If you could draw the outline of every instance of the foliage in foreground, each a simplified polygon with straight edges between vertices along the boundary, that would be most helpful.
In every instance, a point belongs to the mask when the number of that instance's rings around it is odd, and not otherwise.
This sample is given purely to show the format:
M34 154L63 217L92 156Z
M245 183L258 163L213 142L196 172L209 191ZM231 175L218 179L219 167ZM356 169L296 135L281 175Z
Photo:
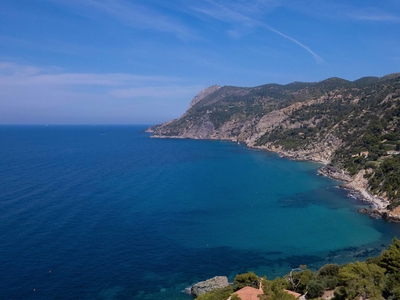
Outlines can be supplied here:
M316 273L304 267L293 270L282 278L278 278L268 281L266 277L260 278L252 272L236 275L233 286L213 291L202 295L196 299L203 300L226 300L235 291L245 286L249 286L258 287L259 283L262 283L264 295L259 296L259 300L292 300L296 298L283 290L291 290L301 294L306 294L307 299L323 299L321 297L326 290L335 290L333 300L351 300L382 299L393 300L400 299L400 239L394 238L390 247L377 257L370 258L365 262L357 262L346 264L342 266L335 264L327 264L321 267Z
M221 289L217 289L201 295L196 299L198 300L216 300L221 299L225 300L235 291L233 286L229 286Z

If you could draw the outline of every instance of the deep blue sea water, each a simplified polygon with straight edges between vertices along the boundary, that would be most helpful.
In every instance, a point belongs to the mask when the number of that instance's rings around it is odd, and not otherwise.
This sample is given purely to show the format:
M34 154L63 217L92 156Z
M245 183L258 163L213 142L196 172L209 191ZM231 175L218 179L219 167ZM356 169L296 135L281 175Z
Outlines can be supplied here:
M191 284L217 275L226 275L231 279L238 273L250 270L270 278L283 275L303 263L314 269L328 262L344 263L376 255L396 236L400 236L400 225L372 219L356 212L362 203L346 197L346 192L337 188L338 182L316 175L319 164L289 161L271 153L247 149L243 146L231 142L148 138L143 126L0 126L0 299L192 299L180 291Z

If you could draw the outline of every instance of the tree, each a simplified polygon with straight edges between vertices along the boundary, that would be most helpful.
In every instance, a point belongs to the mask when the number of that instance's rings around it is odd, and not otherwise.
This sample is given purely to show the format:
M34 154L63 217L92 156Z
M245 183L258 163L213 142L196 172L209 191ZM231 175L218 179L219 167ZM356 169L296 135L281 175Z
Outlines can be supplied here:
M199 296L196 300L216 300L227 299L234 291L233 287L231 286L229 286L221 289L217 289L203 294Z
M308 290L307 294L309 297L310 298L316 298L322 296L325 290L325 285L323 282L315 280L310 280L308 284Z
M233 294L231 297L231 300L241 300L241 299L237 294Z
M400 269L398 272L390 274L390 273L387 274L385 280L385 285L384 292L386 296L390 299L400 299Z
M308 282L313 278L316 276L310 271L311 270L306 269L305 270L306 266L301 266L301 268L293 269L291 271L286 277L287 281L291 284L291 290L298 292L303 293L306 291Z
M304 294L307 290L308 285L311 280L315 278L315 274L311 271L307 269L307 270L302 271L299 275L299 284L296 291L302 294Z
M277 278L272 281L269 281L265 279L262 280L262 284L264 295L258 296L262 300L295 300L294 296L289 294L284 290L288 288L288 283L285 279L279 278Z
M322 280L324 283L326 287L326 288L331 290L335 288L338 285L339 281L337 276L325 276L327 277L323 277Z
M351 299L348 297L347 290L346 288L342 286L335 290L334 294L334 298L332 299L337 300L342 300Z
M351 263L344 266L339 270L339 278L342 284L345 285L346 289L347 299L357 299L355 298L360 297L364 300L368 298L377 299L383 299L381 295L383 289L384 275L385 269L381 268L374 264L368 264L364 262L354 262L356 263Z
M318 274L318 278L324 283L326 288L330 289L334 289L337 285L339 280L338 279L338 275L340 267L338 264L326 264L319 269Z
M377 265L385 269L387 273L394 273L400 270L400 240L396 238L394 238L391 245L390 245L388 250L386 250L383 254L379 256L376 260Z
M337 264L326 264L319 269L318 273L318 277L335 276L337 276L339 272L340 266Z
M254 272L250 271L251 272L236 275L234 279L234 283L237 288L238 289L242 288L246 286L251 286L255 288L258 288L259 286L259 278Z

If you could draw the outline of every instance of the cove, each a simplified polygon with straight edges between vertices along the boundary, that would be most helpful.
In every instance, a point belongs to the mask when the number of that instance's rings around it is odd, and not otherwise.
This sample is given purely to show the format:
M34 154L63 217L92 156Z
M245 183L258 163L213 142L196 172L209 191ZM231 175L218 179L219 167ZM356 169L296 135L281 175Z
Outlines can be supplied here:
M314 269L328 262L342 263L365 259L380 253L400 231L399 224L372 219L356 211L365 204L347 197L347 192L337 188L338 182L317 175L319 164L281 159L276 154L250 149L230 142L174 139L153 139L143 132L145 126L0 126L0 136L4 145L0 150L0 225L0 263L3 267L0 298L65 299L191 299L180 291L195 282L219 275L225 275L232 279L236 274L250 270L270 278L283 275L302 263Z

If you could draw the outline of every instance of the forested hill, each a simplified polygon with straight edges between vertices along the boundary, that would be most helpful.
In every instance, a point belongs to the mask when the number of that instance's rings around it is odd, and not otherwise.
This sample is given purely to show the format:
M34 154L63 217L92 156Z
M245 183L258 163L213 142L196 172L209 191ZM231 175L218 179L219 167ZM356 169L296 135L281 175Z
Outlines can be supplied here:
M306 159L331 163L334 168L346 170L351 175L361 174L368 179L369 187L373 193L386 197L392 201L394 207L400 199L400 140L400 72L382 77L364 77L354 81L349 81L338 78L331 78L315 83L294 82L286 85L270 84L248 88L229 86L213 86L204 90L194 98L188 110L180 118L151 128L155 136L203 139L226 139L245 143L251 147L259 147L278 152L296 159Z

